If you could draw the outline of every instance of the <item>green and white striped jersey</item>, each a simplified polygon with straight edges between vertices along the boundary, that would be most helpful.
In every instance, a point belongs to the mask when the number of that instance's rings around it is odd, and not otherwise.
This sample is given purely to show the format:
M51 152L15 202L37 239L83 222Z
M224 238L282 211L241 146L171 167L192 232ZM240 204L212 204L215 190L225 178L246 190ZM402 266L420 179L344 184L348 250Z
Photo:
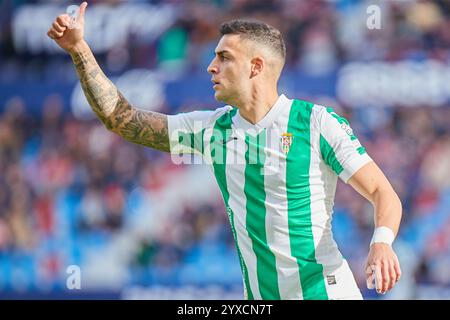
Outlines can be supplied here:
M339 116L330 108L299 100L291 100L282 94L275 104L260 122L253 125L240 116L238 109L228 106L211 111L196 111L167 117L172 156L187 153L201 154L205 162L211 166L223 196L241 264L246 298L253 299L360 299L361 295L348 264L341 254L333 238L331 223L336 185L338 176L345 182L359 169L371 160L353 133L347 120Z

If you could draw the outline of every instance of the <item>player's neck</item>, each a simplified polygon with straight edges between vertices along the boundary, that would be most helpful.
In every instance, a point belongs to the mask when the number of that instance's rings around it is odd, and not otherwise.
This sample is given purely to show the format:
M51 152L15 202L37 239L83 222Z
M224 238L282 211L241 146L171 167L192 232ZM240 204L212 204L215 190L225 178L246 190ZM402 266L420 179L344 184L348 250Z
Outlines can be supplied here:
M243 102L239 105L239 110L240 116L249 122L255 124L262 120L265 116L275 104L279 96L277 91L275 88L274 90L262 91L254 90L247 101Z

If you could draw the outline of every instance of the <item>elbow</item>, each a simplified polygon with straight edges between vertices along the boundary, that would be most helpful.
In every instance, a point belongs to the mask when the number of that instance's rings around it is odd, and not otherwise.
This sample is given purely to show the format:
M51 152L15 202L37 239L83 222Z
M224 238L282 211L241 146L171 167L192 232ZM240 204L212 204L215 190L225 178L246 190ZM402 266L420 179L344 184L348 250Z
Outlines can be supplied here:
M398 209L400 217L401 220L403 210L403 206L401 200L397 194L397 193L394 192L395 196L397 200Z
M383 207L387 206L392 209L388 210L391 211L396 212L401 218L402 212L402 204L401 200L398 195L391 186L390 188L381 189L377 189L373 194L373 203L375 206L379 206Z
M107 130L112 132L116 132L117 130L116 126L114 124L111 117L102 117L101 120Z
M114 122L111 116L107 116L104 114L99 112L95 112L97 116L97 117L103 124L108 131L115 131L115 127Z
M398 208L398 210L400 213L401 215L402 209L402 204L401 200L398 195L393 189L391 186L390 196L392 200L391 200L395 205L396 208Z

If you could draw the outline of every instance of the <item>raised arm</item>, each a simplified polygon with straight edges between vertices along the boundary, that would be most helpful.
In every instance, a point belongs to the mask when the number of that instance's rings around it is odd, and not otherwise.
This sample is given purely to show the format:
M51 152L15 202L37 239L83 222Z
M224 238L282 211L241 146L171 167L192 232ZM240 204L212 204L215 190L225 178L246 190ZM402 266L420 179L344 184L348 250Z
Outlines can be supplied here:
M87 5L84 1L81 6L76 28L69 28L71 22L69 16L65 14L57 17L47 34L62 48L70 54L77 72L84 93L91 107L106 128L118 134L129 141L163 151L169 152L169 144L167 116L156 112L140 110L130 105L130 104L111 81L106 76L101 69L88 45L84 39L84 16Z
M87 43L83 41L70 51L82 88L89 103L93 110L108 129L118 134L127 140L132 142L150 147L163 151L169 152L169 145L167 121L167 116L156 112L140 110L130 105L130 104L111 81L106 77L97 63Z

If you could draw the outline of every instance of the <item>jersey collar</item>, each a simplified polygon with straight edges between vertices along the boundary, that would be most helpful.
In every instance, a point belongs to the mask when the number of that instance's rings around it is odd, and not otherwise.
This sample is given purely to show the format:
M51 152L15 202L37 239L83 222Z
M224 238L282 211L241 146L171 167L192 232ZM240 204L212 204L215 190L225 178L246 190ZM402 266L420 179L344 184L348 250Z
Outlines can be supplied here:
M290 105L291 101L283 94L281 94L273 106L265 116L256 124L252 124L242 117L238 111L233 119L234 127L242 129L246 131L250 129L256 130L258 132L266 128L270 127L273 123L283 111Z

